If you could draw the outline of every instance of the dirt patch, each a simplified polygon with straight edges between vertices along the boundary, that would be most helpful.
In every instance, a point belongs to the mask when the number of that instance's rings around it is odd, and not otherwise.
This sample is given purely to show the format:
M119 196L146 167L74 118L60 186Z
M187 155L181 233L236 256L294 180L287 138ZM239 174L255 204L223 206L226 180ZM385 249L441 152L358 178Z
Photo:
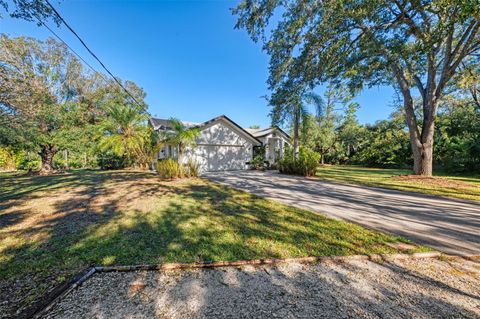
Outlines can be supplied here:
M480 318L480 265L475 261L459 258L439 259L438 258L387 260L380 263L355 259L304 264L295 262L277 265L256 267L251 266L165 271L153 271L102 273L97 274L56 304L43 318L235 318L432 318Z
M466 189L473 188L477 187L475 185L463 182L440 177L428 177L413 175L402 175L398 176L392 177L393 180L402 181L420 184L437 186L457 189L461 188Z

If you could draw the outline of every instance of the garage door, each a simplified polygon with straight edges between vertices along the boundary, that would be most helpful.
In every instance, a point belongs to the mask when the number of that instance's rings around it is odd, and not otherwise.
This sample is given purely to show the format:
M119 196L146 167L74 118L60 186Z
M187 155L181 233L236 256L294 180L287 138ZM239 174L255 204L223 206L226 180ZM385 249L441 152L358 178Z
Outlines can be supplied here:
M202 167L202 171L211 171L234 170L240 170L248 168L246 162L251 161L251 147L240 145L198 145L195 150L197 156L197 160Z

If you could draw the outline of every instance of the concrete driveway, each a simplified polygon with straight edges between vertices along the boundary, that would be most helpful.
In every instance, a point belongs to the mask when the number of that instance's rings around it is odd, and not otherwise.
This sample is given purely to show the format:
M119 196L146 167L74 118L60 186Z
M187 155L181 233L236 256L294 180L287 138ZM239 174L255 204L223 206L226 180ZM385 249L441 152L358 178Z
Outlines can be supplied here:
M243 190L290 205L325 214L334 218L351 221L369 228L400 235L417 243L428 245L433 248L449 254L464 255L480 255L480 202L448 199L414 193L360 186L333 183L315 179L284 175L273 171L264 172L252 171L237 171L210 173L205 175L209 180Z

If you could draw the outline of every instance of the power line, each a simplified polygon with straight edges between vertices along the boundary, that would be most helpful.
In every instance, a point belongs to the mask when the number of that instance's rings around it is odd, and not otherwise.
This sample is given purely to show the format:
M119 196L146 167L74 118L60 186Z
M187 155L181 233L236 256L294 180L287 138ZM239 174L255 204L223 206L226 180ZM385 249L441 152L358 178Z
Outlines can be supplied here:
M55 32L37 16L34 13L34 15L41 25L42 25L47 29L59 40L69 49L82 61L93 71L98 74L106 81L108 81L107 80L102 73L99 72L84 59L71 47L70 47L66 41L65 41Z
M102 67L113 79L140 107L144 106L136 100L136 99L122 84L108 69L86 44L82 39L75 31L65 20L49 1L50 0L45 0L46 2L52 10L58 17L61 21L75 36L87 50L99 63Z

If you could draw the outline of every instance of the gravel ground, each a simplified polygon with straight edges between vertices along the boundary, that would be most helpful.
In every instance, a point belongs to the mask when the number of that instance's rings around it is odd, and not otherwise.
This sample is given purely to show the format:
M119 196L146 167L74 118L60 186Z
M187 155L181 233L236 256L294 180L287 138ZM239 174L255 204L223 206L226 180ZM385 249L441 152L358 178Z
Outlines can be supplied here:
M102 273L97 274L56 304L43 318L343 318L480 318L480 259L469 260L457 257L451 258L397 259L377 263L352 259L313 264L291 263L257 267L252 266L160 272L155 271Z

